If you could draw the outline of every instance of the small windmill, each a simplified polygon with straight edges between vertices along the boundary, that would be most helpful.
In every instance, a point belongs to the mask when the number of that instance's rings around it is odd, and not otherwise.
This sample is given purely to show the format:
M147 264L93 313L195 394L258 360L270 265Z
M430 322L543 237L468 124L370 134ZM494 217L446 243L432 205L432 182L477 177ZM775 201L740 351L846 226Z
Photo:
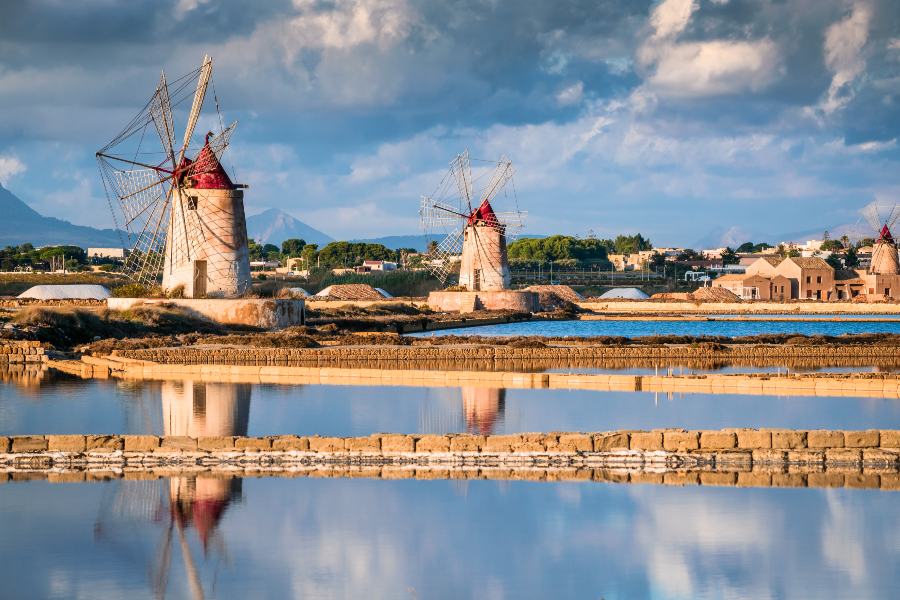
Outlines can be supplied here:
M427 235L443 237L430 252L427 263L433 274L445 284L460 257L459 285L471 291L508 289L510 281L507 253L507 239L510 234L521 229L525 213L519 211L513 181L513 163L504 157L497 161L478 161L483 167L476 169L475 177L467 150L451 161L449 170L432 196L422 196L420 218ZM494 211L494 204L509 209L505 212Z
M191 147L212 75L212 60L207 55L198 69L170 83L163 72L155 92L146 105L112 141L95 154L117 228L124 227L131 250L125 261L125 272L136 282L149 286L156 285L162 273L162 287L168 290L182 285L188 297L240 295L250 287L249 252L241 186L234 184L220 163L236 124L224 127L215 97L219 131L206 133L201 148ZM176 145L173 110L186 103L193 95L182 141ZM148 141L148 131L150 138L158 137L159 144Z
M896 203L889 207L873 203L863 210L863 214L867 219L877 237L873 247L872 257L868 271L871 274L900 274L900 258L898 258L898 249L896 241L891 231L900 217L900 208Z

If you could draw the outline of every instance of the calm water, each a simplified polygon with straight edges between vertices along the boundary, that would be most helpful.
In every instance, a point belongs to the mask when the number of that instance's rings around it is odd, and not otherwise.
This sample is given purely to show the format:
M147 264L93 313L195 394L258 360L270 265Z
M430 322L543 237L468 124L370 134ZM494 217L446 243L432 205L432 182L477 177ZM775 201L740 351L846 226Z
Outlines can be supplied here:
M474 481L387 481L356 479L272 479L224 480L177 478L170 481L61 484L38 482L0 484L0 572L3 597L16 598L267 598L737 598L895 598L900 596L900 517L897 493L850 489L752 489L601 484Z
M598 431L615 429L761 427L828 428L900 428L900 400L879 398L757 396L733 394L660 394L649 392L606 392L585 390L497 389L470 386L445 388L301 385L256 385L232 383L86 381L62 378L29 387L0 383L0 434L101 433L144 433L180 435L272 435L276 434L365 435L376 432L437 433L457 432Z
M585 320L561 321L532 321L464 328L449 329L432 332L409 334L416 337L450 335L522 336L565 336L570 337L613 336L636 337L656 335L673 335L696 336L712 335L733 337L769 334L837 335L851 333L900 333L900 321L785 321L754 319L749 321L658 321L636 320L599 321Z

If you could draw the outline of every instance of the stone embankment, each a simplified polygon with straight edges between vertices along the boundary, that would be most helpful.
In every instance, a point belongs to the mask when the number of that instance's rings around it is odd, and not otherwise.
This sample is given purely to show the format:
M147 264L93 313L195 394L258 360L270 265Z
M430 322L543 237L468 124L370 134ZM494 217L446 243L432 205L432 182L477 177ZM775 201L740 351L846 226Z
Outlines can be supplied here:
M114 351L113 356L170 364L273 364L306 363L323 366L331 366L340 361L389 361L408 362L441 360L452 361L478 361L484 363L497 361L559 360L563 361L694 358L699 359L810 358L824 359L867 358L877 362L886 356L895 356L898 352L897 346L871 344L821 345L761 344L713 344L638 346L613 346L609 345L581 346L518 347L506 345L458 345L415 346L339 346L316 348L264 348L217 346L193 346L123 350Z
M900 398L900 377L894 374L874 373L757 374L651 375L587 374L388 369L380 368L356 369L292 366L172 364L160 364L118 357L102 358L84 356L81 361L51 361L48 366L83 377L170 380L190 379L209 382L348 385L374 385L428 387L446 387L469 386L501 388L652 392L800 396L828 396Z
M257 475L361 476L388 478L436 478L563 479L683 484L768 486L850 486L900 489L900 430L833 431L829 430L734 429L691 431L668 429L664 430L591 433L533 433L494 435L375 434L365 437L328 437L287 435L263 437L192 437L136 435L61 435L0 437L0 480L44 476L52 479L132 477L136 478L217 474L236 476Z
M900 314L900 302L881 302L877 303L847 302L798 301L790 302L698 302L676 301L605 301L597 299L588 299L576 304L585 311L612 314L632 314L636 315L657 314L834 314Z
M0 369L10 363L40 363L48 361L40 342L34 341L2 341L0 344Z

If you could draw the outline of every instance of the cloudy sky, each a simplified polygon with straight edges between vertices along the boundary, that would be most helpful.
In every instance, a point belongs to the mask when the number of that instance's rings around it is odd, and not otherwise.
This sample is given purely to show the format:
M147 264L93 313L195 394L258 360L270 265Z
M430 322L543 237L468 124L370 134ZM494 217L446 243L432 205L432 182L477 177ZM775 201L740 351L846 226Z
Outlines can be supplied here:
M86 225L107 226L112 223L93 156L146 103L163 68L173 76L195 69L205 52L214 56L216 92L226 119L240 120L228 158L239 180L252 185L245 198L248 214L276 206L335 237L366 237L417 232L419 196L434 191L453 156L467 148L474 157L494 159L505 153L516 165L515 189L530 232L610 235L641 230L657 244L735 243L856 223L866 203L900 200L900 4L895 0L456 0L234 0L31 1L0 0L0 182L40 211Z

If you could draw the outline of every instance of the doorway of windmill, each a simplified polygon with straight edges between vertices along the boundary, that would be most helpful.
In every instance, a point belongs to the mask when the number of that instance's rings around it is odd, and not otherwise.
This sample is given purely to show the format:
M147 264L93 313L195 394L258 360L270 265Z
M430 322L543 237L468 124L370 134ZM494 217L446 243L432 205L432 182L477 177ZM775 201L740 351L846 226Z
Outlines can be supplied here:
M207 260L198 260L193 263L194 264L192 293L192 297L197 298L205 297L207 292Z

